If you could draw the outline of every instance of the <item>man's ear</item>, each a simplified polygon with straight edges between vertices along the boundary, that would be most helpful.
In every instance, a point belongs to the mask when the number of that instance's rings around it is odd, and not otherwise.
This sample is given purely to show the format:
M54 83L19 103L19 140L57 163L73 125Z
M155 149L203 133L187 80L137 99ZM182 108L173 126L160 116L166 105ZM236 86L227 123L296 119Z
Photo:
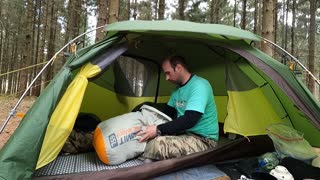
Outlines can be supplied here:
M176 70L177 72L181 72L183 68L183 66L181 64L177 64L176 66Z

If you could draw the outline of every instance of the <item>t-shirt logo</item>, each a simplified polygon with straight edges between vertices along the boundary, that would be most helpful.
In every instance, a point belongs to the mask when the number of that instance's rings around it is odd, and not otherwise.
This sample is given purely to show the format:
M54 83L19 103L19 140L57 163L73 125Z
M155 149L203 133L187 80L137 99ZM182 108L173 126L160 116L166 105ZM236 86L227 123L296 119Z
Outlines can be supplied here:
M186 101L182 100L178 101L176 101L176 106L182 108L180 107L184 107L186 103Z

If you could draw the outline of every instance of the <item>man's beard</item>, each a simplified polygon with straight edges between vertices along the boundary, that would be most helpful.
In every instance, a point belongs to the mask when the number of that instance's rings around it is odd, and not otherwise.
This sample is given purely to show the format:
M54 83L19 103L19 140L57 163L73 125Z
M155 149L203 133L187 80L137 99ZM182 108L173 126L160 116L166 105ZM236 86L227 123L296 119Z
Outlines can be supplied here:
M179 86L182 86L183 85L182 80L178 79L174 81L171 81L175 84Z

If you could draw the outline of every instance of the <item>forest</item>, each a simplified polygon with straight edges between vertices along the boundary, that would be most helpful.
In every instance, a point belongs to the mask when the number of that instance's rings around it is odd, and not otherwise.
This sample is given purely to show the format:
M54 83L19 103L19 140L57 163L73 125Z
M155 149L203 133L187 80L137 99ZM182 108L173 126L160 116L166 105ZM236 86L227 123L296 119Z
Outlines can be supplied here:
M319 101L320 88L318 83L320 78L320 0L211 0L53 0L49 1L41 0L0 0L0 95L9 95L20 96L33 80L42 68L52 57L55 63L50 64L32 86L27 95L38 96L59 70L67 59L76 49L80 49L96 42L104 38L105 32L100 28L89 33L80 38L74 43L69 43L74 38L88 31L117 21L133 20L181 20L204 23L211 23L228 25L247 30L263 37L275 43L294 56L308 71L302 68L291 58L264 42L253 44L280 62L288 66L307 86ZM65 50L58 54L55 53L68 43ZM315 80L308 72L313 73Z

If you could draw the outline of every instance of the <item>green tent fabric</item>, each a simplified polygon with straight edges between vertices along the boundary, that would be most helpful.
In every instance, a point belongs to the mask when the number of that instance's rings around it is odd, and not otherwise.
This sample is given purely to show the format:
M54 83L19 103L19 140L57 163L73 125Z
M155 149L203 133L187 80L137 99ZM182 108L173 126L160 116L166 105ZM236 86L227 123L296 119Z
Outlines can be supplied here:
M34 104L26 114L17 129L0 152L0 177L4 177L6 179L29 179L32 175L35 169L42 145L48 123L51 115L71 80L72 76L71 70L68 66L70 63L70 67L76 67L83 56L87 56L87 58L96 56L96 53L89 53L92 51L96 51L95 45L82 50L78 54L79 58L71 57L68 61L37 99ZM113 38L105 43L101 43L102 45L98 46L98 50L103 49L109 46L114 42L118 40L117 38ZM84 59L87 61L81 61L83 64L90 59ZM12 173L13 170L18 173ZM76 58L78 60L73 63Z
M203 24L191 22L175 20L169 21L164 20L162 21L144 21L138 20L133 23L129 21L124 21L109 25L105 28L108 33L108 37L112 35L119 31L124 31L139 32L157 34L166 35L173 35L186 37L187 36L201 38L209 38L203 35L207 35L218 39L222 38L223 39L232 39L230 40L242 39L250 41L260 41L261 37L258 36L247 31L232 27L224 25L218 24Z
M265 128L269 125L275 123L283 123L303 133L312 146L320 147L320 105L308 90L287 67L250 45L250 41L260 41L261 37L240 29L223 25L204 24L182 21L124 21L105 26L107 34L105 39L93 45L80 50L70 58L30 109L15 132L0 152L0 177L7 179L30 179L35 171L39 156L51 117L69 85L80 72L81 68L88 63L100 67L101 72L89 78L81 103L79 112L72 113L91 113L103 120L131 111L135 106L143 102L166 103L175 86L166 81L160 65L163 57L169 55L180 55L184 56L192 72L207 79L212 85L217 106L219 122L223 125L224 133L233 133L243 136L254 136L266 134ZM46 148L46 153L55 156L50 148ZM148 169L148 171L157 171L158 167ZM164 166L168 166L169 161L161 163ZM135 173L143 172L140 168ZM56 148L55 153L60 150Z
M7 179L21 179L30 178L35 169L36 164L46 129L49 119L49 114L51 114L69 81L70 72L68 68L64 67L63 68L52 81L48 86L45 91L41 93L32 107L27 113L23 119L15 132L11 136L6 144L0 152L0 167L0 177Z

